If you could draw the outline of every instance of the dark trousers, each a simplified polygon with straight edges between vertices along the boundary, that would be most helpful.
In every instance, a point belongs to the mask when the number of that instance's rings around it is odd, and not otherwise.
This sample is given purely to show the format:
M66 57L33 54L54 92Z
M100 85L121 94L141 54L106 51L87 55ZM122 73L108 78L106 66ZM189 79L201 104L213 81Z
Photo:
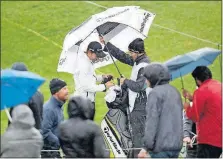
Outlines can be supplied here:
M190 149L192 150L187 150L187 156L185 157L190 158L196 158L197 154L197 150Z
M60 153L59 151L50 151L53 150L46 147L43 147L42 151L43 150L42 152L41 150L41 158L61 158ZM59 150L58 148L57 150Z
M137 99L136 97L134 108L132 112L130 114L130 123L132 128L132 132L133 146L135 148L139 148L133 150L133 156L134 158L138 158L138 154L140 151L140 149L138 149L143 147L143 140L145 128L146 117L146 113L145 110L147 98L146 97L146 92L143 92Z
M198 144L197 153L197 158L219 158L222 152L222 148L213 146L212 145L204 144Z
M189 146L188 144L187 155L186 157L189 158L196 158L197 154L197 145L193 145L193 148L189 147Z
M41 151L41 158L61 158L60 153L58 150L61 148L58 146L53 145L51 142L44 140L44 144L42 150L44 151Z

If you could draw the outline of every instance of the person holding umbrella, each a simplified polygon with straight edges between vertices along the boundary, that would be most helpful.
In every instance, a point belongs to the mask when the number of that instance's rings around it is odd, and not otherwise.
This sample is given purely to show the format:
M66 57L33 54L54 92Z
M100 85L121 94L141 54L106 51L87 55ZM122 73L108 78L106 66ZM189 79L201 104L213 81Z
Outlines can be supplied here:
M128 95L129 97L129 106L131 114L130 121L132 129L133 140L133 144L134 148L141 148L142 146L142 138L144 135L144 127L146 116L145 112L145 108L147 100L146 89L146 79L143 75L144 67L148 65L150 61L147 55L146 54L144 46L144 42L141 38L137 38L130 43L128 47L130 54L130 55L127 54L116 47L111 43L109 42L105 44L105 42L102 36L99 36L100 42L105 45L105 46L104 50L107 51L118 60L121 62L129 65L132 66L132 71L130 79L125 78L121 78L120 80L120 84L121 84L123 88L127 88L129 93ZM139 150L135 150L134 153L134 157L137 157Z
M197 66L192 73L192 75L198 88L192 96L187 90L183 89L183 96L191 102L193 103L191 107L189 102L185 102L184 107L185 108L187 117L197 124L197 143L198 141L197 156L199 158L219 158L222 152L222 88L222 83L216 80L212 79L212 74L209 68L205 66Z
M97 86L96 82L100 82L105 81L108 77L111 78L113 77L110 75L96 75L92 62L98 59L98 58L102 58L106 56L107 55L103 52L102 47L100 43L95 41L91 41L88 46L86 53L81 56L82 57L78 59L78 62L76 70L73 76L74 77L75 85L75 90L74 95L79 95L86 98L90 99L94 106L95 108L95 96L96 92L102 92L114 85L115 84L110 81L109 81L104 84L98 84Z
M44 97L42 93L38 90L37 90L35 94L32 97L27 104L28 107L32 110L35 121L35 126L39 131L41 127L41 126L43 110ZM22 62L16 62L12 65L11 69L13 70L20 71L28 71L28 69L26 65ZM12 112L13 108L11 108L10 111L10 115L12 115ZM9 119L8 124L9 125L11 123Z
M35 122L32 110L28 106L22 103L27 103L30 99L36 92L41 85L45 82L45 79L38 75L31 72L25 71L18 71L10 69L1 70L1 110L5 110L6 113L11 122L5 133L1 137L1 152L0 156L4 158L7 157L14 158L12 157L29 158L35 157L36 158L40 157L40 152L43 144L42 137L39 131L35 127ZM12 113L12 118L6 108L13 108Z

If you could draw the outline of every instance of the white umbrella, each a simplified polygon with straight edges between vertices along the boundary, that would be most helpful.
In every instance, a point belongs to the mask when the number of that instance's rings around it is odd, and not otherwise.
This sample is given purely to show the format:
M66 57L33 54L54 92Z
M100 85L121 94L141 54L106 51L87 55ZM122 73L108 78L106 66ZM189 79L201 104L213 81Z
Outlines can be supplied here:
M116 7L110 8L103 12L94 15L84 22L79 26L71 30L66 36L64 41L63 48L59 61L57 71L60 72L67 72L73 74L75 70L75 66L78 62L77 58L81 58L81 54L86 51L88 44L92 41L99 41L99 34L103 36L106 42L110 42L119 48L124 51L128 51L128 46L130 42L137 38L145 39L147 37L150 27L155 16L155 14L148 11L142 9L138 6L127 6L123 7ZM95 68L98 68L112 63L111 57L109 55L104 58L94 64Z

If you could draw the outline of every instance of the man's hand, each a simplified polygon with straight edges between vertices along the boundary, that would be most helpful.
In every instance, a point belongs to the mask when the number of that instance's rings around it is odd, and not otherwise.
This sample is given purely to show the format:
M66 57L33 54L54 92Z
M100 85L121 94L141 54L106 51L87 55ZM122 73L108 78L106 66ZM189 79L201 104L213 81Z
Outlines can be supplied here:
M190 103L189 102L185 102L184 105L184 109L186 110L189 106L190 108Z
M187 142L185 143L190 144L191 149L193 146L192 145L192 141L190 137L185 137L183 140L183 142Z
M121 85L125 82L123 81L127 78L120 78L120 83Z
M138 157L139 158L146 158L150 157L148 152L144 149L143 149L139 152Z
M194 100L193 99L192 95L189 93L190 92L184 89L182 91L183 97L189 100L190 101Z
M100 43L101 43L105 45L105 41L103 37L99 35L99 39Z
M108 82L109 81L113 80L113 76L111 75L102 75L103 81L102 79L102 84L104 84Z
M105 74L101 76L104 78L107 78L112 77L113 79L113 75L109 74Z
M114 83L110 81L109 80L106 84L105 82L105 85L107 89L115 85L114 84Z

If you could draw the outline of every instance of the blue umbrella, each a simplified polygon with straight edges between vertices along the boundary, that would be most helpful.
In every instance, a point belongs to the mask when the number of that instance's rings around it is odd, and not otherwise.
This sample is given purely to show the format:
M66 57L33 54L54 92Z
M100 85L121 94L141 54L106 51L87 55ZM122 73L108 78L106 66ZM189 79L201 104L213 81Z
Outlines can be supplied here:
M207 66L213 63L213 62L221 52L221 51L216 49L210 48L205 47L183 55L179 55L175 57L172 58L164 63L168 68L170 72L171 76L171 80L181 77L187 74L192 72L197 66ZM183 86L183 83L182 84Z
M15 106L19 104L27 103L30 99L35 93L39 87L40 86L44 83L45 79L36 74L26 71L19 71L8 69L4 70L1 70L1 110L5 109L6 108L10 108Z

